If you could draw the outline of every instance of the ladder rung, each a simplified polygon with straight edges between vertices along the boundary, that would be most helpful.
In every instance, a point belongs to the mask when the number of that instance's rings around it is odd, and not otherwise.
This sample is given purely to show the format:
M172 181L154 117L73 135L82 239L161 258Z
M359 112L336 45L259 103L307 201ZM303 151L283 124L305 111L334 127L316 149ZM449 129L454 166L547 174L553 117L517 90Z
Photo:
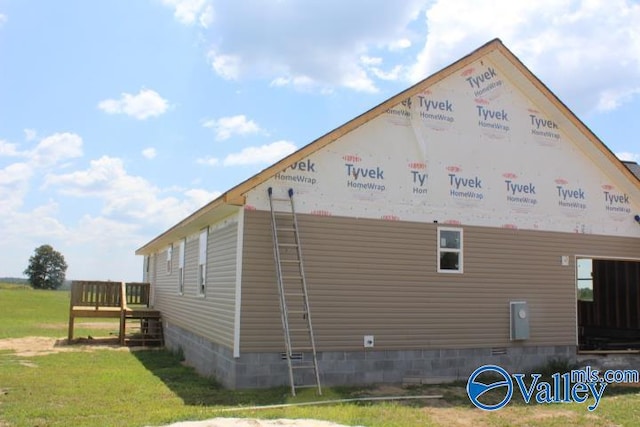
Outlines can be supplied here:
M293 364L292 362L292 369L314 369L315 371L315 366L312 364Z
M296 292L286 292L285 295L286 296L300 297L304 296L304 293Z
M293 243L279 243L278 246L285 247L298 247L298 245Z
M307 310L288 310L287 312L290 314L307 314Z
M271 200L274 201L283 202L287 202L291 200L290 198L278 198L272 197Z
M282 279L285 280L302 280L302 276L283 276Z
M292 347L291 350L292 354L293 352L304 351L312 351L313 349L313 347L309 346L305 347Z
M289 329L289 332L309 332L309 329L307 328L298 328L294 329Z
M280 227L276 229L279 233L280 231L284 232L294 232L297 230L293 227Z
M316 384L306 384L304 385L295 385L295 388L315 388L319 386Z

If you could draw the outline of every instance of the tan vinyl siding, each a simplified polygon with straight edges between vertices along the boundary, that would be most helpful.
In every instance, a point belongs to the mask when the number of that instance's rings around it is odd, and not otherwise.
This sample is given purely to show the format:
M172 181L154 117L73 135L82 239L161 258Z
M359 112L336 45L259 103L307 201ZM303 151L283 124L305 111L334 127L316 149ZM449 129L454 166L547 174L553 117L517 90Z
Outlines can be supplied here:
M236 272L237 222L229 220L210 228L207 244L206 283L205 297L200 294L198 284L199 233L190 236L186 239L184 270L184 290L182 295L179 294L178 275L179 241L174 243L173 266L171 276L159 271L155 288L155 306L161 311L164 318L170 322L214 342L233 348ZM158 259L166 259L166 252L158 254Z
M437 224L300 215L299 221L314 329L319 350L362 349L363 335L374 335L376 349L497 347L515 345L575 345L576 340L575 254L624 257L640 257L640 239L464 226L464 274L436 273ZM245 212L245 233L244 237L241 351L269 351L282 349L283 345L268 212ZM509 341L509 301L529 302L532 338L519 344ZM570 266L561 266L562 255L571 255Z

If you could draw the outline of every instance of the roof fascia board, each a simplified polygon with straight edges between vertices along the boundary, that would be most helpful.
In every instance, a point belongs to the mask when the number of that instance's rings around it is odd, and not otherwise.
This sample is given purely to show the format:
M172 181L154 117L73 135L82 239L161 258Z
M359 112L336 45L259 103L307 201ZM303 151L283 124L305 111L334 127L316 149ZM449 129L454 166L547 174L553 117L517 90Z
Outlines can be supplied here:
M236 214L243 207L232 204L228 204L224 202L224 197L221 196L198 210L135 251L135 255L146 255L155 252L168 245L182 238L187 237L197 231L214 223Z

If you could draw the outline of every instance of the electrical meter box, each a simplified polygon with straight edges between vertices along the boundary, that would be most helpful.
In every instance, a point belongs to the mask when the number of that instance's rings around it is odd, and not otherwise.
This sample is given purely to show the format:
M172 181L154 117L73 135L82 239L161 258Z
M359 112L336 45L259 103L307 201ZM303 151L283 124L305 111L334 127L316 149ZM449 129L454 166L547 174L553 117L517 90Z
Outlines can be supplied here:
M510 317L511 321L510 330L511 340L524 340L529 339L529 310L527 302L523 301L512 301L510 304Z

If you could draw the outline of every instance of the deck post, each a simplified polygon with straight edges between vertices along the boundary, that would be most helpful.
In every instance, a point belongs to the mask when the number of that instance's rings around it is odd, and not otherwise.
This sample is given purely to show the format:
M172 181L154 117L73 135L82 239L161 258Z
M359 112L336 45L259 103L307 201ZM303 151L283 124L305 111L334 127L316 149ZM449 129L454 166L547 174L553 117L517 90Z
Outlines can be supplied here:
M127 297L126 292L126 282L121 282L120 297L120 316L119 335L119 339L120 345L125 345L126 321Z
M68 343L72 343L71 342L73 338L74 324L74 316L71 310L70 311L69 319L68 332Z

